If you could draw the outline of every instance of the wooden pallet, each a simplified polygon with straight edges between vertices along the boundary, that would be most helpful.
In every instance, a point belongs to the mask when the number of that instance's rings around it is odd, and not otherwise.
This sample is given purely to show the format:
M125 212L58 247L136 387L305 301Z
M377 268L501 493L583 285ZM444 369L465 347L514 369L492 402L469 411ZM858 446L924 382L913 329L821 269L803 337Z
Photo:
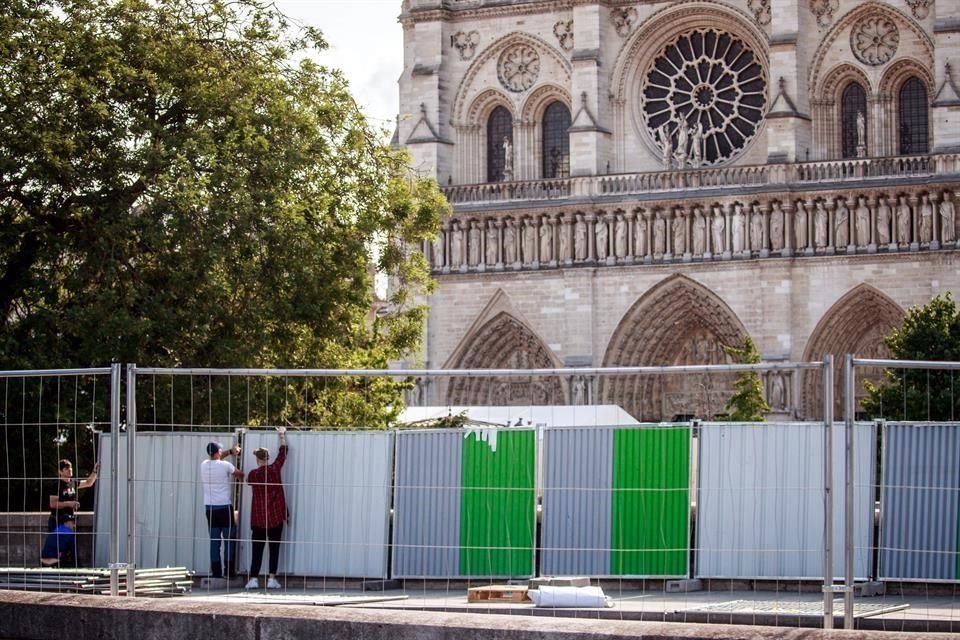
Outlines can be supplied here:
M522 603L530 600L527 594L528 587L520 585L490 585L486 586L468 588L468 602L507 602Z

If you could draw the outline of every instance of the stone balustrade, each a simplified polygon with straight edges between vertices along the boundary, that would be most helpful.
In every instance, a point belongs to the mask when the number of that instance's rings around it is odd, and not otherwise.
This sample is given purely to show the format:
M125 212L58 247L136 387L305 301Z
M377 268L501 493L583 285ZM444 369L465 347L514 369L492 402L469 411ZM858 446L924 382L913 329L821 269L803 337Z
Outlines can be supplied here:
M797 188L701 197L695 192L678 197L602 203L545 203L542 207L476 212L459 212L446 222L438 240L422 247L436 274L631 264L647 264L778 257L848 255L955 249L960 231L956 210L958 179L936 180L937 184L847 186L827 191ZM881 167L885 171L921 171L937 164L933 158L886 159L883 164L860 161L803 164L802 169L816 176L836 176L848 171L867 175ZM643 178L628 184L629 177L608 176L595 181L612 189L640 189ZM742 180L758 179L777 169L768 166L762 171L741 175ZM714 179L717 174L712 170L703 173ZM565 181L543 181L559 185Z
M453 205L527 201L551 201L609 196L647 194L702 188L723 189L773 185L804 185L895 177L951 175L960 175L960 154L940 154L934 155L851 159L785 164L776 164L662 171L641 173L449 186L442 190Z

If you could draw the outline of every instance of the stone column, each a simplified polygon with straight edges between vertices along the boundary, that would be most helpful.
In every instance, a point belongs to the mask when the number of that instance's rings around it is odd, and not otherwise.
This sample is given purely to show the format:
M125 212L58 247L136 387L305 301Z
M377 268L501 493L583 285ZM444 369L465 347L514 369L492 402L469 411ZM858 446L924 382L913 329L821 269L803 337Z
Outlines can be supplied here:
M910 245L910 251L919 251L920 247L919 228L919 197L914 193L909 194L907 199L911 210L911 229L912 241Z
M759 205L759 212L762 217L762 223L761 246L759 255L762 259L770 256L770 232L769 217L771 209L769 201L767 201Z
M653 258L652 238L654 217L654 212L650 209L642 209L640 215L642 215L646 223L646 228L644 231L644 241L645 247L643 247L643 262L647 264L651 263Z
M692 215L691 210L678 206L675 211L680 218L683 229L684 242L683 253L683 262L692 262L692 230L691 226L692 222Z
M504 232L503 227L503 220L498 218L493 223L496 231L497 241L497 250L495 268L498 270L502 270L504 266L504 253L503 236Z
M596 242L595 227L596 215L592 213L589 213L584 217L587 224L587 262L593 263L596 259Z
M780 254L785 257L789 257L793 255L795 222L794 218L795 210L793 203L789 200L783 200L780 206L783 213L784 224L783 225L783 248Z
M625 261L626 264L633 264L637 258L636 235L636 213L633 211L629 211L624 214L627 226L627 253Z

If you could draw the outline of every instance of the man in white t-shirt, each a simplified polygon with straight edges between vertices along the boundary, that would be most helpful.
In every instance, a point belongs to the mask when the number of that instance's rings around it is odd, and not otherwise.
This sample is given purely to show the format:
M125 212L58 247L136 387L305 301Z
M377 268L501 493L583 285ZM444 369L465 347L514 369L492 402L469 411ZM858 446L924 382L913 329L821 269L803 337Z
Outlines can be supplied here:
M238 456L241 448L236 444L226 452L219 442L210 442L206 449L209 458L201 462L200 471L204 497L205 513L209 528L211 568L210 578L232 577L236 576L236 525L234 517L232 494L233 480L242 478L244 474L223 458L229 456ZM221 563L221 540L226 541L223 561Z

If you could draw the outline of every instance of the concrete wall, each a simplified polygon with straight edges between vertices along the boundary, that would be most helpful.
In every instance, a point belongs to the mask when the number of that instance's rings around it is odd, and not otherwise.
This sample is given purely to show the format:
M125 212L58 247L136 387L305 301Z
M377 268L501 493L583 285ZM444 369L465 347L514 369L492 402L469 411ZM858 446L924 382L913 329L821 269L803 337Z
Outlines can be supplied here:
M49 514L45 512L36 512L18 513L0 512L0 567L34 567L39 566L40 552L47 533L47 525ZM78 558L81 566L90 566L92 560L93 538L93 513L78 513Z
M222 603L200 602L187 599L167 600L113 598L102 596L22 593L0 591L0 618L3 622L2 636L19 640L60 640L68 635L71 640L166 640L188 638L223 640L271 638L321 638L328 640L630 640L700 639L707 640L745 639L758 640L906 640L918 637L913 633L881 631L826 631L810 629L672 623L527 616L372 610L321 607L252 605L232 606ZM945 633L924 633L923 640L947 640L957 636Z

